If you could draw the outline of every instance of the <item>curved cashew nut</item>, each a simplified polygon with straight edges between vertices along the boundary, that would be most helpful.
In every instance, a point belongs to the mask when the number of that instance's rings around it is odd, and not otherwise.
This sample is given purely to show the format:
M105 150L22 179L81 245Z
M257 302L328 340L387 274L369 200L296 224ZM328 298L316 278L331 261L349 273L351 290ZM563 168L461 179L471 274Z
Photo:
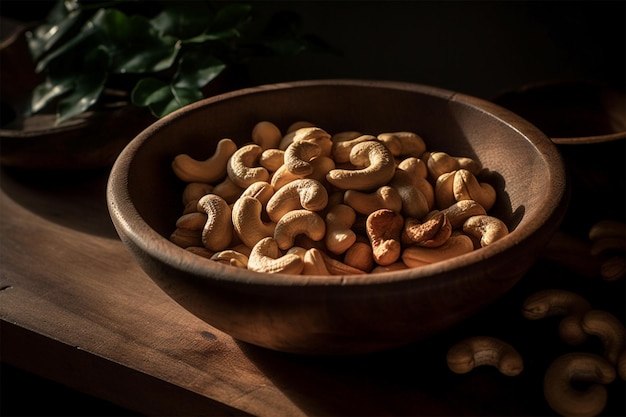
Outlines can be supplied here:
M324 252L321 252L327 267L328 271L333 275L360 275L367 273L364 271L346 264L332 257L328 254Z
M199 200L203 196L212 192L214 187L210 184L199 182L191 182L186 185L183 191L182 202L185 207L189 202Z
M361 239L357 238L357 240L345 253L343 261L346 264L350 266L366 272L370 271L376 266L373 255L373 250L366 238L360 236Z
M402 238L402 242L411 245L415 245L425 247L438 247L444 245L452 234L452 227L445 213L438 211L429 214L425 220L421 223L418 219L410 218L406 218Z
M446 173L450 173L455 171L459 169L459 161L447 153L446 152L436 151L437 152L432 152L428 155L428 159L426 161L429 173L432 179L436 180L442 175Z
M306 275L331 275L327 267L323 257L322 252L316 248L312 248L305 251L303 259L304 267L302 273Z
M225 176L225 169L229 158L234 154L237 149L236 143L232 139L224 138L218 142L215 152L212 156L203 161L199 161L192 158L186 154L180 154L175 157L172 163L172 168L176 176L180 179L186 182L199 182L212 183L219 180Z
M237 198L241 195L244 190L245 189L237 185L227 176L222 182L214 186L212 194L218 195L224 199L227 203L231 204L235 202Z
M464 222L462 228L465 233L478 239L480 239L480 243L482 247L488 246L508 235L509 231L505 223L501 220L495 217L487 215L479 215L470 217Z
M367 217L366 224L366 232L371 244L375 262L380 265L388 265L397 261L400 257L402 250L400 241L404 220L402 216L398 213L388 209L381 209L372 213Z
M390 186L384 185L372 193L368 193L355 190L346 190L344 194L344 202L358 213L368 215L374 211L384 208L397 212L401 211L403 206L403 202L400 195L396 189Z
M249 144L241 147L231 156L227 163L226 168L229 177L233 183L240 187L245 188L251 184L258 181L269 181L269 172L263 166L257 166L258 161L260 156L263 151L262 147L256 144Z
M444 244L438 247L432 248L413 246L407 247L402 254L402 259L405 264L410 267L419 267L455 257L474 251L474 245L472 240L469 236L462 234L452 234Z
M547 402L554 411L564 416L596 416L604 410L607 400L606 388L602 385L611 383L615 378L615 369L606 359L594 354L578 352L565 354L557 358L548 368L544 377L544 395ZM572 386L574 380L593 384L583 391Z
M233 226L232 222L231 209L227 202L222 198L214 194L209 194L199 199L197 208L199 212L203 212L207 214L207 219L202 232L202 242L207 249L214 251L220 251L226 249L231 242L233 237Z
M258 242L252 249L248 262L248 269L254 271L266 273L300 274L303 270L304 264L302 257L297 254L293 253L282 254L278 245L273 237L266 237Z
M266 207L266 211L270 219L275 222L279 221L281 217L290 211L303 208L312 211L318 211L324 209L328 202L328 193L325 187L318 181L311 179L296 179L277 190L269 200Z
M286 150L290 144L295 142L308 141L317 143L322 150L322 155L329 156L331 155L332 145L331 136L325 130L315 126L307 126L296 129L284 136L279 145L279 149Z
M605 349L605 356L610 363L617 365L620 355L624 352L626 343L625 336L625 330L624 326L619 319L609 312L601 310L589 310L582 317L581 325L585 333L599 337Z
M249 248L253 248L262 238L274 236L276 224L271 222L265 223L261 217L263 209L262 203L256 198L249 196L241 196L234 204L232 208L232 223L235 231L240 240Z
M428 170L425 162L420 159L413 157L409 157L400 162L397 168L407 173L409 178L413 181L413 186L421 192L427 201L429 210L432 210L435 206L435 191L432 184L428 180Z
M485 209L480 204L473 200L461 200L441 210L448 218L453 229L461 228L465 221L469 218L474 216L485 215L487 214Z
M330 171L326 176L329 183L334 186L341 189L369 190L377 188L389 182L394 175L395 171L395 162L389 150L381 143L377 141L366 141L357 144L353 147L350 153L350 162L357 167L362 168L353 170L345 169L335 169Z
M404 131L400 131L401 132L384 133L377 135L378 139L384 143L398 141L400 145L398 156L411 157L419 158L426 150L426 145L422 137L415 133Z
M208 217L206 213L196 211L194 212L184 214L177 219L176 223L176 227L178 228L190 230L202 230L206 222Z
M248 256L240 252L233 250L224 250L211 255L210 259L221 263L239 268L247 269L248 261Z
M460 169L455 172L453 183L453 191L456 201L465 200L474 200L483 206L486 211L489 211L495 203L497 196L495 189L488 183L484 182L480 183L474 175L469 171L465 169Z
M290 172L287 165L283 164L275 171L271 177L270 182L273 188L277 190L283 187L287 184L295 180L303 178L302 176L294 174L295 173Z
M560 321L558 329L561 339L566 343L570 345L577 345L582 343L589 337L580 324L584 314L591 309L590 303L583 297L573 292L558 289L547 289L536 292L528 297L527 297L522 306L522 314L526 319L535 320L555 316L565 316Z
M282 138L282 135L279 128L273 123L268 121L263 121L256 123L252 130L251 137L253 142L258 145L264 150L270 149L278 147Z
M274 230L274 238L280 249L286 250L290 248L294 245L294 240L297 235L304 234L314 241L319 241L323 239L326 233L326 224L320 215L312 211L304 209L299 209L290 211L281 217Z
M265 149L261 154L259 158L259 165L263 167L270 172L274 172L278 170L284 163L284 155L285 151L277 149L271 148L269 149Z
M447 208L456 203L457 201L454 194L454 180L456 171L453 171L444 173L438 176L435 182L434 193L435 191L435 201L436 207L442 210Z
M465 157L454 157L458 163L459 169L463 169L467 170L476 176L480 174L483 168L481 163L471 158Z
M336 135L332 137L333 146L332 151L332 157L336 163L344 163L350 161L350 154L354 146L360 143L368 141L376 141L376 137L372 135L359 135L355 137L351 137L351 133L347 132L342 135Z
M495 367L503 374L509 376L515 376L521 373L523 369L523 360L520 354L509 344L497 338L485 336L478 336L468 338L459 342L450 348L447 354L447 363L450 370L456 373L461 374L469 372L476 367L486 365Z
M285 151L284 158L284 162L287 168L292 174L303 177L313 173L313 167L310 162L313 159L321 155L322 149L317 143L309 141L295 141L289 145Z
M407 217L419 218L420 219L424 217L431 209L429 201L419 188L415 186L415 178L411 178L407 172L400 169L396 169L395 173L389 184L392 187L396 190L402 202L402 214Z
M172 233L169 238L171 242L180 247L185 248L203 246L202 237L202 229L198 230L178 228L176 228Z
M258 200L265 206L274 193L274 189L270 183L264 181L260 181L254 183L249 186L241 193L240 198L245 197L252 197Z
M335 254L339 254L343 253L355 243L356 239L356 235L351 228L356 219L356 213L350 206L343 204L339 204L330 208L325 216L326 228L325 244L328 250Z

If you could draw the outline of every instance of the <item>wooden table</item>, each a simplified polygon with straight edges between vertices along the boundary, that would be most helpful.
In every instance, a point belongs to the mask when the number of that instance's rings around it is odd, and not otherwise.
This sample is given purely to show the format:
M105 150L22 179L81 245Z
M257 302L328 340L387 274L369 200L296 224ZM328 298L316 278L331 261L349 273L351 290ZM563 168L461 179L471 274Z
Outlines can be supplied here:
M536 290L553 287L570 289L584 294L595 308L606 309L624 318L624 279L611 283L576 273L552 261L540 260L514 289L484 311L462 324L427 341L386 352L350 357L308 357L275 352L241 343L196 318L169 298L143 272L119 240L110 221L105 201L106 171L75 174L57 174L1 170L0 199L0 305L2 361L146 415L256 415L261 416L358 415L555 415L543 399L542 379L549 362L569 350L603 351L597 339L575 348L565 346L556 333L557 318L531 322L520 315L521 302ZM447 349L461 338L480 334L498 337L512 344L522 354L526 367L518 377L506 377L490 367L479 368L460 376L449 371L445 361ZM618 379L607 387L609 394L605 415L624 415L624 381Z

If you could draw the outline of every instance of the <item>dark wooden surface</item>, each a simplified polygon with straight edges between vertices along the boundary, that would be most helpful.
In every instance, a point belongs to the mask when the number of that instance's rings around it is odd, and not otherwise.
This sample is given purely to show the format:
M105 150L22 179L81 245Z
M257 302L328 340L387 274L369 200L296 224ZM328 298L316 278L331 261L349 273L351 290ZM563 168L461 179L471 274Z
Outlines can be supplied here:
M560 287L584 293L595 308L607 309L622 318L624 306L624 280L608 283L573 272L560 264L541 259L511 292L465 323L424 342L381 353L343 357L311 357L279 353L240 343L194 317L164 294L138 266L118 238L110 222L104 196L107 172L56 174L2 170L1 174L0 217L0 305L2 361L138 413L150 415L218 415L239 414L270 415L554 415L543 399L542 380L547 365L560 354L573 350L558 339L555 320L531 321L522 318L520 309L523 299L538 289ZM504 377L493 368L483 367L464 375L453 374L444 363L447 349L461 338L480 334L499 337L515 346L525 359L525 369L518 377ZM610 393L605 415L624 415L624 381L618 380L607 387ZM600 341L593 340L574 349L601 352Z

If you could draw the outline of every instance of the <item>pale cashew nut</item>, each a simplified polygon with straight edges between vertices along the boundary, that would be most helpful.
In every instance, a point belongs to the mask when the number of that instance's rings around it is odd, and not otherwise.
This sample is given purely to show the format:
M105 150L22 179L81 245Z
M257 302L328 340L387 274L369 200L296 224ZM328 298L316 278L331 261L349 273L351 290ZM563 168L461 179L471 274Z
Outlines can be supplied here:
M408 245L415 245L425 247L438 247L444 245L452 234L452 227L445 213L438 211L427 214L427 218L422 222L414 218L406 218L402 236L402 242Z
M302 273L305 275L331 275L327 267L323 257L322 252L316 248L312 248L305 251L303 258L304 266Z
M437 208L441 210L445 209L456 203L457 201L454 194L454 180L456 171L449 172L443 173L436 178L434 190L435 194L435 203Z
M483 206L486 211L489 211L495 203L497 196L495 189L489 183L483 182L479 182L475 176L469 171L465 169L460 169L455 172L453 183L453 191L456 201L465 200L472 200L476 201Z
M554 360L547 370L544 377L544 396L549 406L557 413L564 416L596 416L604 410L607 400L607 391L603 385L609 384L615 379L616 373L614 367L605 359L598 355L580 352L565 354ZM592 383L585 391L572 386L572 382Z
M231 209L227 202L222 198L214 194L209 194L202 197L198 202L198 211L203 212L207 214L207 219L202 232L202 242L207 249L214 251L220 251L226 249L233 239L233 227L232 222Z
M325 252L321 252L327 267L328 271L333 275L360 275L367 273L364 271L346 264L332 257Z
M350 153L350 162L360 169L348 170L350 169L335 169L330 171L327 175L327 179L330 184L338 188L345 190L349 189L362 190L373 190L389 182L394 175L395 171L395 162L389 150L381 143L377 141L367 141L357 144L353 147Z
M480 243L482 247L488 246L508 235L509 233L507 226L503 221L493 216L485 215L471 216L464 222L462 228L465 233L478 239L480 239Z
M241 147L231 156L227 163L226 168L229 177L233 183L240 187L245 188L251 184L258 181L269 181L269 172L263 167L257 165L260 156L263 151L262 147L256 144L249 144Z
M326 226L326 230L325 243L328 250L335 254L339 254L343 253L355 243L356 239L356 234L351 228L356 219L356 213L351 207L345 204L339 204L330 208L326 214L325 218Z
M176 227L178 228L190 230L202 230L207 220L207 214L202 212L195 211L193 212L184 214L177 219L176 223Z
M290 248L294 245L296 235L304 234L314 241L319 241L323 239L326 233L326 225L323 218L315 212L304 209L300 209L290 211L282 216L276 224L274 231L274 238L280 249L286 250Z
M296 209L306 209L312 211L318 211L324 209L328 202L328 193L325 187L318 181L311 179L296 179L277 190L267 203L266 211L270 219L275 222L279 221L281 217L290 211Z
M364 215L368 215L377 210L384 208L397 212L401 211L403 206L403 202L400 195L396 189L390 186L384 185L371 193L354 190L346 190L344 194L344 203L351 207L356 212Z
M253 247L248 260L248 269L253 271L265 273L273 273L300 274L304 267L304 261L300 255L293 253L282 254L281 251L273 237L268 237L261 240Z
M366 272L371 271L376 265L374 259L373 250L367 238L359 236L356 241L345 253L343 262L348 265Z
M214 186L212 193L221 197L228 203L231 204L235 202L237 198L241 195L245 188L237 185L227 176L222 182Z
M176 228L172 233L169 238L171 242L180 247L183 248L203 246L202 237L202 229L198 230L190 229Z
M265 168L269 172L274 172L278 170L284 163L284 155L285 151L277 149L271 148L269 149L265 149L261 154L259 158L259 165Z
M260 201L263 206L265 206L274 193L274 189L270 183L264 181L260 181L252 184L245 189L240 196L240 198L245 197L252 197Z
M303 178L302 176L294 174L295 173L290 172L287 165L283 164L272 174L270 181L271 184L274 189L277 190L281 188L295 180Z
M332 158L325 156L319 156L312 160L310 163L313 169L312 173L306 176L306 178L314 179L324 184L326 183L326 176L329 171L336 168L335 162Z
M409 157L400 162L397 168L407 173L409 178L412 179L413 185L416 188L423 194L428 204L428 209L431 210L435 207L435 191L432 184L428 180L428 170L425 162L420 159L413 157Z
M310 162L313 159L321 155L322 149L317 143L309 141L301 141L295 142L289 145L285 151L284 158L284 162L287 168L292 174L303 177L313 173L313 167Z
M410 176L407 172L400 169L396 169L395 173L389 184L392 187L396 190L402 203L401 210L403 215L407 217L419 218L423 218L431 209L429 201L426 197L415 184L415 179Z
M400 132L384 133L378 135L378 139L385 143L388 141L399 141L400 145L400 150L398 154L399 156L419 158L426 150L426 145L422 137L413 132L401 131Z
M210 184L199 182L191 182L186 185L183 191L182 201L184 207L191 201L197 201L203 196L212 192L214 187Z
M434 180L438 179L442 174L454 172L460 168L458 160L445 152L437 151L429 154L426 162L431 178Z
M224 138L218 142L215 152L212 156L203 161L196 160L186 154L180 154L175 157L172 163L172 168L176 176L183 181L190 182L197 182L212 183L217 181L225 176L225 171L228 159L232 156L237 149L236 143L232 139Z
M248 256L242 253L232 249L228 249L216 253L211 256L210 259L215 261L221 263L235 267L240 268L246 269L248 262Z
M474 251L474 246L473 241L469 236L462 234L455 234L453 233L443 245L435 248L431 248L415 246L410 246L405 249L402 254L402 259L405 264L410 267L417 267L427 265L444 260L450 259Z
M607 311L601 310L589 310L582 317L581 325L584 331L588 334L598 336L604 347L605 351L604 355L611 364L617 365L620 355L624 352L626 344L625 335L625 330L624 326L619 319Z
M398 213L388 209L381 209L372 213L367 217L366 226L366 231L372 247L375 262L380 265L388 265L397 261L400 257L402 250L400 239L404 222L403 217Z
M485 215L487 214L485 209L480 204L473 200L461 200L441 210L448 218L453 229L461 228L467 219L474 216Z
M232 208L232 222L235 232L244 245L252 249L262 238L274 236L274 231L277 225L272 222L265 222L261 219L263 208L261 201L251 196L241 196L234 204Z
M535 320L555 316L563 316L559 324L558 331L561 339L566 343L570 345L577 345L583 343L588 337L581 324L582 317L587 311L591 310L591 304L583 297L573 292L560 289L544 289L536 292L525 299L522 308L522 314L526 319Z
M483 168L481 163L471 158L465 157L454 157L458 163L459 169L463 169L467 170L473 174L473 175L478 176L482 172Z
M270 149L278 147L282 138L282 135L279 128L273 123L268 121L263 121L256 123L252 130L251 137L253 142L258 145L264 150Z
M290 144L295 142L308 141L313 142L318 144L322 150L321 155L330 156L332 151L332 143L330 134L325 131L325 130L315 126L310 126L308 127L303 127L289 133L283 137L279 146L279 149L286 150Z
M447 354L447 363L450 370L456 373L461 374L467 373L476 367L485 365L495 367L503 374L507 376L515 376L521 373L523 369L523 360L521 356L513 346L497 338L486 336L478 336L465 339L457 343L450 348Z
M354 146L360 143L368 141L377 141L376 137L372 135L360 135L352 138L351 135L346 133L342 136L338 135L333 136L332 141L333 141L332 156L336 163L344 163L350 161L350 154Z
M316 126L312 123L308 121L301 120L293 123L287 128L286 133L291 133L301 128L310 127L314 127Z

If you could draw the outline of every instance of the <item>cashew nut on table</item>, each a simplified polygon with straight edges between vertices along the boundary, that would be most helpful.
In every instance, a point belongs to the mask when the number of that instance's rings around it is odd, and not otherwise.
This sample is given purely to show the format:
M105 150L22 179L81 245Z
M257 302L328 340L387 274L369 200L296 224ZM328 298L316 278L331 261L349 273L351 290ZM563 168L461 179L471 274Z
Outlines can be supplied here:
M344 131L332 134L308 121L294 122L284 133L271 121L260 121L252 129L249 140L239 147L230 137L219 140L213 154L200 161L186 154L175 155L171 168L177 177L186 183L182 197L183 207L170 238L173 243L199 256L236 267L264 272L314 275L375 273L422 266L463 254L492 244L510 232L504 222L489 213L497 198L495 189L481 177L482 167L479 161L438 151L427 151L426 143L419 134L407 131L375 132Z

